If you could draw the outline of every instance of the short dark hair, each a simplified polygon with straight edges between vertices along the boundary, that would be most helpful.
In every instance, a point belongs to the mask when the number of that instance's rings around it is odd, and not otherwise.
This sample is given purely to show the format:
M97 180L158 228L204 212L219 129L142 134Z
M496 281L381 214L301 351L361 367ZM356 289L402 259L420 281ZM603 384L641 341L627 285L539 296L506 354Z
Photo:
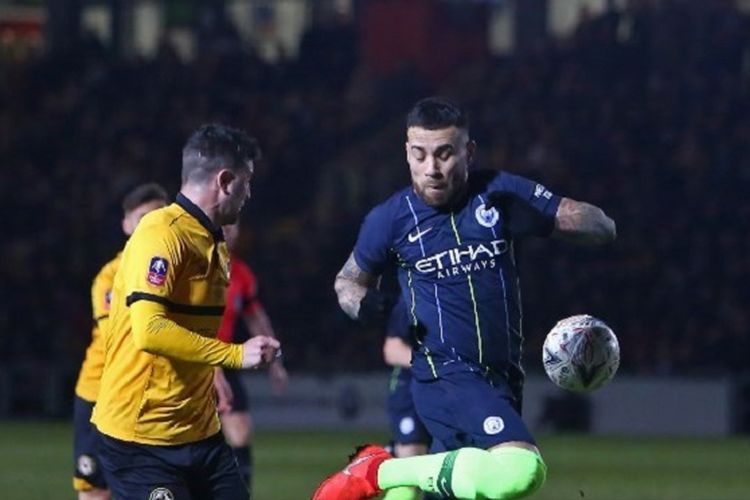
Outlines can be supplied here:
M152 182L152 183L141 184L133 189L123 198L122 207L125 214L126 214L143 204L153 201L163 201L165 204L169 202L169 197L166 191L161 185Z
M191 181L202 182L222 168L235 169L242 168L249 161L260 159L260 149L256 139L251 137L241 130L221 124L207 124L202 126L189 137L182 151L182 182Z
M430 130L437 130L454 126L468 131L469 127L469 120L467 112L463 109L455 102L447 98L439 96L433 96L421 100L416 103L407 115L406 124L407 129L411 127L418 127Z

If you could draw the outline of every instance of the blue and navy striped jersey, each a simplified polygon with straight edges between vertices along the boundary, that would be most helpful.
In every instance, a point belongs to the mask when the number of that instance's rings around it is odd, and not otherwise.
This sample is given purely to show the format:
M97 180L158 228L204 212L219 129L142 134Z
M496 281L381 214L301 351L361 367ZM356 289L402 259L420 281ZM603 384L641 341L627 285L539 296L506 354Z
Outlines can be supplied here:
M413 374L418 380L428 380L453 371L475 371L520 382L523 377L520 361L522 342L520 290L513 246L514 239L527 235L548 235L554 227L554 218L561 199L541 185L525 178L504 172L482 170L470 172L467 192L462 201L450 209L433 208L425 204L410 187L398 192L372 210L364 220L353 253L358 266L367 273L379 275L390 265L397 265L399 282L406 305L414 343ZM496 193L500 200L498 208L485 209L489 193Z

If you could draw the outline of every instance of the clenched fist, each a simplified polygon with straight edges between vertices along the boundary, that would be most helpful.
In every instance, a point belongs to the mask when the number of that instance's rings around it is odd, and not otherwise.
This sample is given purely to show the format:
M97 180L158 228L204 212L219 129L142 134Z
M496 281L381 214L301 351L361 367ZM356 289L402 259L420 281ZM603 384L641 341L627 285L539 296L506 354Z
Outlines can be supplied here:
M255 336L246 341L243 345L243 351L242 368L258 368L270 364L276 357L280 349L280 344L278 340L272 337L264 336Z

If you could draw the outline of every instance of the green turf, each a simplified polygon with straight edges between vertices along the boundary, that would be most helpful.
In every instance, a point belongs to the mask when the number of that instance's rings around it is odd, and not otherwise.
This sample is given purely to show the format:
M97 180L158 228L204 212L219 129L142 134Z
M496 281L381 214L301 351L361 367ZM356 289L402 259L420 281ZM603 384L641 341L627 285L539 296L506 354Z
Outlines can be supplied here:
M550 471L546 487L533 498L543 500L750 500L750 439L692 439L598 438L583 436L554 436L539 439ZM354 444L370 440L383 440L383 435L359 433L294 433L260 432L255 446L256 472L254 500L304 500L324 476L341 466ZM75 498L70 488L71 456L70 446L71 430L67 423L0 422L0 498L4 500L69 499Z

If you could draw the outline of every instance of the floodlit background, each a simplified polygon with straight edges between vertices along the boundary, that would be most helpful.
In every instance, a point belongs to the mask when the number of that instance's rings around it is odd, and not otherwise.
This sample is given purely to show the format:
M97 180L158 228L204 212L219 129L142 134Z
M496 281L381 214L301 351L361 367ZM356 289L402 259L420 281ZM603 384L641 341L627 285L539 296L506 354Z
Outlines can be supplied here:
M259 275L261 297L281 338L292 381L287 397L273 397L263 377L246 378L258 427L256 499L305 499L324 475L341 465L351 446L364 439L388 440L385 406L387 371L381 357L382 334L350 322L338 308L332 288L334 276L349 254L363 214L409 180L403 150L405 113L416 99L432 94L452 95L469 109L481 166L508 170L537 179L559 194L596 203L618 222L618 240L605 248L581 249L550 241L528 241L520 247L528 384L524 417L539 436L551 476L539 499L741 500L750 493L750 235L750 2L743 0L52 0L0 1L0 203L4 233L0 259L0 498L72 498L71 407L75 378L90 336L89 286L96 271L122 247L120 197L137 183L156 180L175 192L179 189L180 150L187 135L204 121L222 121L248 130L259 138L264 151L242 222L241 254ZM611 385L586 399L565 395L542 376L541 347L545 334L558 318L584 312L599 316L617 332L623 352L620 373Z

